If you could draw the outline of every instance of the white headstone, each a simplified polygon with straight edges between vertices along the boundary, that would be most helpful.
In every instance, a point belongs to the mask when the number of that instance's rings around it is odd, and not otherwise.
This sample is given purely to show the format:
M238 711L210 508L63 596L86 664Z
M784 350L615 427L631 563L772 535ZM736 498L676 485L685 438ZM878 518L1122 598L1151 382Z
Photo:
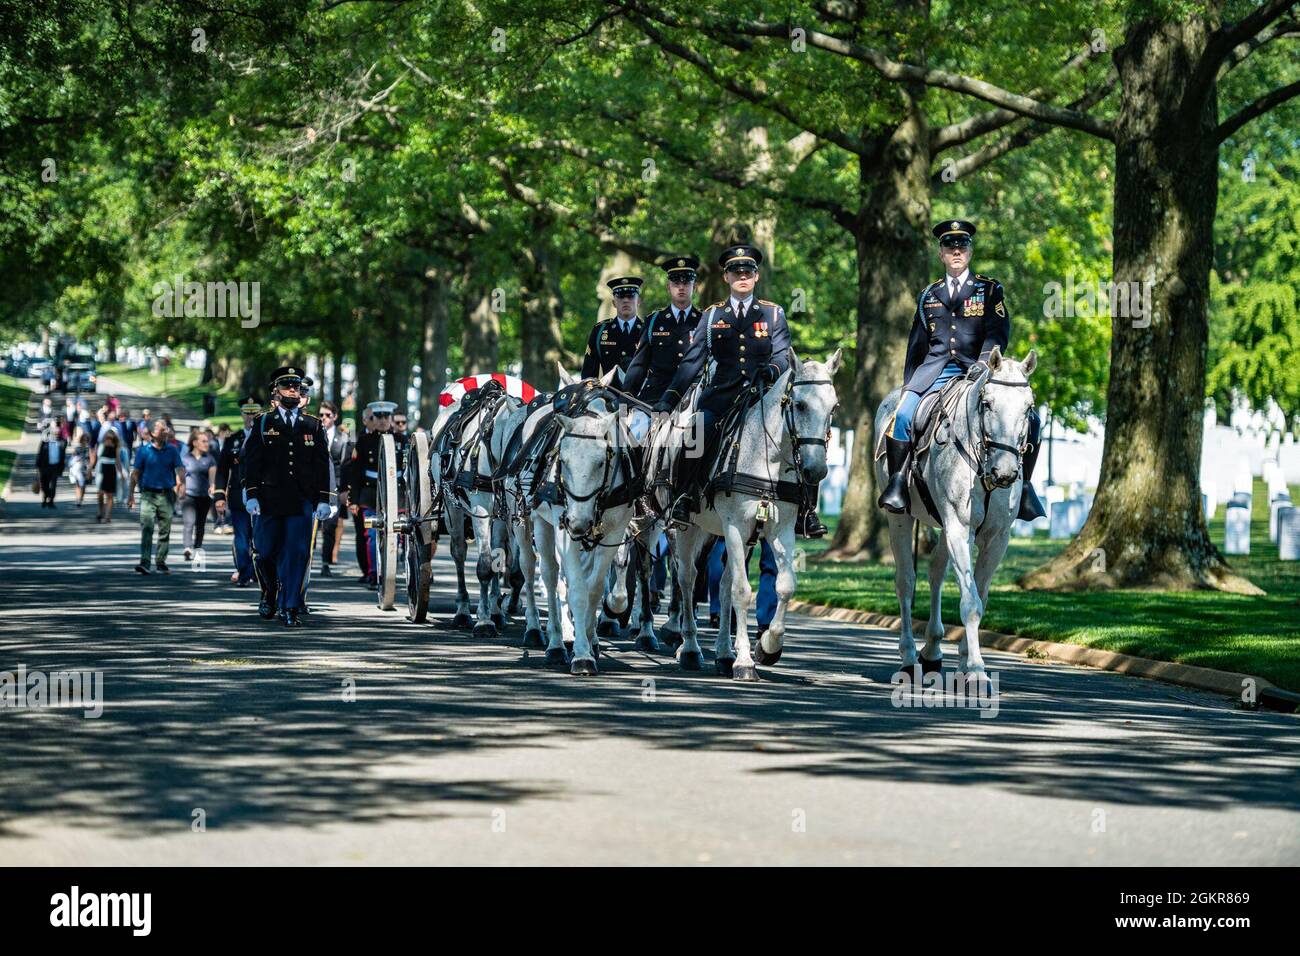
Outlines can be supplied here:
M1203 481L1201 485L1205 507L1205 515L1207 523L1212 518L1217 509L1218 504L1217 491L1217 484L1213 481Z
M1013 520L1011 532L1014 537L1033 537L1034 529L1035 522L1025 521L1018 519Z
M1268 486L1271 493L1274 483L1274 477L1278 469L1278 465L1276 460L1267 457L1262 463L1261 477L1266 486Z
M1238 468L1235 474L1232 491L1233 489L1234 494L1242 492L1249 494L1253 491L1253 480L1248 464L1243 463Z
M1273 499L1269 504L1270 509L1269 528L1269 538L1272 543L1278 543L1278 538L1279 514L1281 510L1292 506L1291 498L1287 497Z
M1249 507L1243 507L1235 503L1230 503L1225 513L1225 553L1231 555L1248 555L1250 551L1250 521L1251 511Z
M1049 537L1053 539L1066 539L1072 537L1075 532L1072 526L1072 506L1076 502L1070 501L1054 502L1050 507L1050 518Z
M1278 537L1279 559L1292 561L1300 559L1300 508L1290 507L1281 510L1279 517L1279 532Z

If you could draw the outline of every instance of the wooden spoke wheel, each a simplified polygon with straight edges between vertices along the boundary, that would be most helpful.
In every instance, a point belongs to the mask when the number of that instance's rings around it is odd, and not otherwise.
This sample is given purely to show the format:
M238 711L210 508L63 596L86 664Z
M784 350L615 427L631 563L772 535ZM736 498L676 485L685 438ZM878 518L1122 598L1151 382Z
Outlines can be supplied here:
M400 503L397 488L397 473L398 461L394 440L391 434L381 434L378 467L376 521L375 529L378 570L377 604L383 610L394 610L398 569L398 524Z
M407 459L404 486L407 514L411 525L403 536L406 568L407 614L409 620L418 623L427 619L432 573L433 540L437 529L432 521L424 520L433 516L433 486L430 466L431 460L431 448L428 434L418 431L411 438Z

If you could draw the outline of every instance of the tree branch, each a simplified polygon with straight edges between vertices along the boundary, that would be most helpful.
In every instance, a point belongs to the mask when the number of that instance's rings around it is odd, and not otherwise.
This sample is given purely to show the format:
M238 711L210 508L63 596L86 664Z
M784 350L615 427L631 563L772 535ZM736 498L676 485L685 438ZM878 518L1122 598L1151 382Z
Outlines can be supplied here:
M1275 39L1300 36L1300 23L1294 20L1280 20L1250 39L1236 46L1220 66L1216 78L1220 80L1255 51Z
M815 30L804 29L805 42L819 48L869 65L888 81L917 83L974 97L1029 118L1079 130L1109 141L1114 139L1112 124L1087 114L1049 104L1029 96L1012 92L982 80L942 70L926 68L893 60L878 50ZM635 0L609 0L629 11L629 18L645 22L647 16L667 26L694 28L712 33L717 31L789 39L795 26L788 24L734 20L729 22L705 24L672 17ZM1300 0L1285 0L1292 3Z
M1288 100L1300 95L1300 80L1274 90L1256 100L1236 113L1218 127L1217 140L1220 144L1235 133L1248 122Z

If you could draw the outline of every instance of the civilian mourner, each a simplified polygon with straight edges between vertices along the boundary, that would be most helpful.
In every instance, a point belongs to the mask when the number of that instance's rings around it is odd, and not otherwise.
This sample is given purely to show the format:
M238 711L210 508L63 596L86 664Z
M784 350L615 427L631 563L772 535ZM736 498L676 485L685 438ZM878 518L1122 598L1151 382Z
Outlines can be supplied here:
M239 587L247 587L255 580L255 573L251 550L252 532L251 519L245 507L242 467L245 445L262 409L261 403L251 395L243 400L240 407L244 428L226 438L218 460L214 504L218 514L229 513L233 533L232 540L235 569L230 579Z
M1009 338L1009 319L1002 285L991 277L970 273L975 225L966 220L949 220L934 225L933 232L939 243L939 256L947 274L921 292L908 344L904 373L904 391L885 441L889 478L877 505L895 513L905 513L909 506L907 467L912 438L911 422L923 396L939 390L954 378L965 374L974 379L981 373L995 345L1005 352ZM1023 466L1023 482L1018 517L1025 521L1044 516L1044 511L1030 481L1039 451L1040 420L1035 409L1031 410Z
M157 531L156 569L163 574L170 573L166 561L168 553L174 505L183 487L185 471L179 448L170 443L171 433L165 421L160 419L153 423L151 441L139 447L129 481L128 510L135 508L137 487L141 493L140 523L141 527L140 560L135 570L142 574L149 574L153 557L153 543L155 527Z
M598 322L590 333L582 367L582 378L599 378L617 366L625 374L635 355L645 327L639 316L640 289L644 281L638 277L620 277L609 280L606 284L611 289L616 309L615 317Z
M275 371L271 383L272 409L257 419L244 445L244 481L248 514L255 519L254 540L259 579L264 587L259 613L266 620L278 614L282 624L292 627L301 625L299 616L303 603L303 584L310 556L313 521L331 517L330 465L324 432L318 419L299 410L311 382L298 367L286 366Z
M710 359L715 360L717 368L705 382L698 403L704 448L686 453L679 476L671 520L685 525L697 508L698 484L706 478L704 463L711 462L719 446L718 426L728 409L744 390L756 385L771 385L790 365L790 337L783 308L775 303L755 298L754 292L763 255L755 246L742 244L729 247L718 258L731 291L728 299L706 308L694 331L689 349L668 388L655 406L655 411L668 411L675 407L699 376L706 373ZM807 537L820 537L827 531L816 515L816 488L805 488L796 530Z

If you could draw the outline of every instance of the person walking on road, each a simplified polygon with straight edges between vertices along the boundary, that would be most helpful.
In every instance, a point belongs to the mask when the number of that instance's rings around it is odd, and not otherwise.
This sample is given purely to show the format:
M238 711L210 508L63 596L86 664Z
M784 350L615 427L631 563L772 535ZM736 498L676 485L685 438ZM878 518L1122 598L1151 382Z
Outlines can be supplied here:
M208 431L196 427L190 432L182 459L185 469L185 484L182 500L184 558L190 562L197 552L202 551L207 517L212 502L211 493L216 481L217 459L210 451Z
M98 511L96 521L100 523L110 523L114 501L120 486L126 482L128 456L125 448L115 432L109 432L97 450L91 452L91 467L97 482Z
M140 561L135 570L141 574L149 574L153 555L153 540L156 527L158 540L156 568L163 574L170 573L166 563L169 545L174 503L183 488L185 469L179 450L169 443L170 434L166 422L159 420L154 425L150 442L141 446L136 455L134 466L130 474L130 489L127 501L128 511L135 508L137 486L141 492L141 534Z
M76 490L76 507L82 508L87 484L91 473L94 448L91 444L89 435L79 427L74 435L68 454L68 477Z
M51 425L45 429L38 449L36 462L39 478L39 489L42 496L42 508L54 508L58 479L66 468L66 442L61 436L57 426Z

